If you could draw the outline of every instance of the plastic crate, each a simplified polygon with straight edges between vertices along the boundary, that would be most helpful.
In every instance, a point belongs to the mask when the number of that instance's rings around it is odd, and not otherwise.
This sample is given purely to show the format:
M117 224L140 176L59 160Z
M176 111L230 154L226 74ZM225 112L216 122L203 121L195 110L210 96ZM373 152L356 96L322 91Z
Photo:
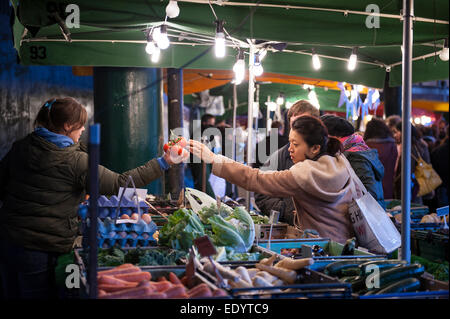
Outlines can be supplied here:
M375 259L383 259L387 257L384 255L375 255L371 253L357 249L354 250L354 255L350 256L341 256L344 245L338 243L326 238L320 238L314 239L308 238L310 239L297 239L275 240L270 241L270 249L268 241L261 241L257 244L264 248L272 251L277 254L281 254L281 249L291 249L295 248L299 249L299 254L295 255L294 258L303 258L312 257L315 263L308 268L318 271L322 271L329 263L346 259L367 259L367 261ZM315 256L311 255L311 248L316 245L320 246L328 256Z
M413 203L412 202L410 206L411 222L418 223L422 218L424 216L429 214L429 207L419 204ZM397 206L401 206L401 201L399 200L393 199L391 200L385 200L386 206L386 212L390 213L391 215L395 217L397 215L401 214L401 208L396 208Z
M378 295L359 296L359 299L449 299L449 286L448 282L439 281L421 276L419 279L421 283L421 291L413 292L398 293L394 293Z
M428 230L411 230L411 250L413 254L427 259L433 261L445 260L449 261L448 241L449 237L447 233L447 235L441 234Z
M298 276L296 282L291 285L268 287L238 288L229 288L228 291L233 298L242 299L277 299L300 298L321 299L325 298L334 299L351 299L355 297L352 293L350 284L341 282L336 279L311 269L304 268L298 271ZM256 262L246 262L238 265L234 263L220 263L224 266L228 266L232 269L242 266L249 268L255 268ZM217 279L211 274L202 270L198 270L199 273L217 285Z
M180 278L184 276L186 271L185 266L144 266L139 268L140 269L151 274L152 281L156 281L163 276L167 278L171 272L178 276ZM193 286L186 288L191 288L199 284L205 283L212 291L219 288L212 282L199 273L195 271L193 281ZM88 296L86 270L81 273L81 287L82 292L81 296L85 298ZM227 296L219 297L201 298L204 299L229 299L232 297L229 295ZM107 270L115 267L100 267L97 271Z

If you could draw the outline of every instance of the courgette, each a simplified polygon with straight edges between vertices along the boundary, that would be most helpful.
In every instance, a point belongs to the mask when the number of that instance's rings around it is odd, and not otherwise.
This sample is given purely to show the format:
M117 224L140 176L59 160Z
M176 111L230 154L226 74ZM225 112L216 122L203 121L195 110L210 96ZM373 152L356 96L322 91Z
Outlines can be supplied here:
M359 267L354 267L350 268L342 269L340 273L341 273L341 275L346 277L351 276L359 276L361 273L361 271Z
M409 277L418 277L422 275L425 270L423 265L417 264L410 264L412 265L407 265L399 267L392 268L381 272L380 275L380 287L382 287Z
M406 265L406 261L402 260L378 260L374 261L371 261L364 263L360 265L359 266L361 273L361 274L366 275L367 273L367 267L372 266L377 266L380 271L382 271L402 265Z
M412 292L416 291L420 289L420 280L416 278L412 277L411 277L399 281L389 285L386 287L377 291L375 294L376 295L391 293Z
M412 277L418 277L424 273L424 267L419 264L413 264L407 265L399 266L379 272L379 288L367 288L366 282L367 276L363 275L357 277L350 282L352 286L352 290L361 294L368 292L375 289L382 289L394 283L407 278Z
M351 259L353 260L345 260L333 262L327 265L324 269L324 273L331 276L339 276L337 277L343 276L342 274L342 270L352 268L358 267L361 264L365 263L367 261L363 260Z

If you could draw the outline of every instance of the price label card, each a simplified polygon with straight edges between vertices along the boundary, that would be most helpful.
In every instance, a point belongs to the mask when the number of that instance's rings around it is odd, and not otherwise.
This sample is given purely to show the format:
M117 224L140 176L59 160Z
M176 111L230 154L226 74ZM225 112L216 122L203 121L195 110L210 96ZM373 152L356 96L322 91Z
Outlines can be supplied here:
M207 235L202 237L199 237L194 240L194 243L199 253L202 257L206 257L211 256L217 254L217 252L214 246Z
M437 216L444 216L449 214L449 206L446 206L436 209Z
M194 252L194 251L191 247L189 255L189 259L186 265L186 275L188 282L188 283L192 283L192 279L194 278L195 270L195 264L194 259L195 257Z
M274 224L278 223L279 218L280 214L280 212L273 210L271 210L270 218L269 220L269 224Z

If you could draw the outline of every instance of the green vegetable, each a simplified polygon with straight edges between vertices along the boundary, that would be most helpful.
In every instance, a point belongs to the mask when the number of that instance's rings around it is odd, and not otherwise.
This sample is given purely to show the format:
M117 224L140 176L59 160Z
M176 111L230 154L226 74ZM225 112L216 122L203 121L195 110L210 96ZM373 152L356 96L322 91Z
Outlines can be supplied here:
M366 275L368 271L369 272L367 268L371 266L375 266L379 268L377 269L381 271L385 270L406 264L406 261L400 260L378 260L374 261L369 261L358 266L361 270L361 274Z
M229 246L234 248L238 252L247 252L246 246L236 227L226 221L219 215L216 215L209 218L208 220L212 227L214 244L217 246Z
M269 222L269 218L268 216L256 215L251 215L252 221L253 219L254 224L268 224Z
M173 213L168 219L168 223L162 227L159 237L160 244L174 248L174 249L187 250L193 245L193 241L197 238L205 235L205 230L197 214L190 210L184 209L180 209Z
M425 271L433 275L436 280L444 281L448 282L449 280L449 265L448 261L440 262L442 263L433 262L424 258L418 256L412 255L411 258L411 262L414 263L418 263L422 264L425 268Z
M400 292L411 292L416 291L420 289L420 280L416 278L407 278L392 284L376 292L375 294L399 293Z
M424 272L424 267L419 264L413 264L407 265L400 266L385 270L380 272L379 277L379 282L380 288L383 288L406 278L413 277L417 277L421 276ZM374 289L367 289L365 284L366 276L358 276L351 282L353 291L357 292L366 289L369 291Z
M98 266L101 267L107 267L118 266L124 264L125 253L121 250L117 248L113 247L115 248L103 249L99 249L98 256Z
M324 269L324 273L331 276L336 276L340 277L341 276L346 276L341 272L345 269L353 268L357 267L361 264L365 263L367 261L363 260L359 260L354 259L350 260L345 260L333 262L327 265Z
M228 217L231 213L230 209L226 208L225 206L221 206L219 209L215 204L211 204L211 206L202 208L198 213L199 216L202 222L206 224L209 224L208 219L216 215L219 215L224 218Z

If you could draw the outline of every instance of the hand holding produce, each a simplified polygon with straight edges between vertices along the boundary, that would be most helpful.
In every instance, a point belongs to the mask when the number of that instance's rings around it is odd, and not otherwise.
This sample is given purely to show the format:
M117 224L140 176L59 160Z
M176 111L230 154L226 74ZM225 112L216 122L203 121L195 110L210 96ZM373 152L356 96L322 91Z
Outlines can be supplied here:
M190 152L208 164L213 163L215 156L215 155L206 145L194 140L189 140L189 142Z
M168 143L164 144L163 149L165 153L164 157L166 161L170 164L177 164L188 159L189 153L185 148L187 144L186 139L182 136L175 136L171 131L171 137Z

